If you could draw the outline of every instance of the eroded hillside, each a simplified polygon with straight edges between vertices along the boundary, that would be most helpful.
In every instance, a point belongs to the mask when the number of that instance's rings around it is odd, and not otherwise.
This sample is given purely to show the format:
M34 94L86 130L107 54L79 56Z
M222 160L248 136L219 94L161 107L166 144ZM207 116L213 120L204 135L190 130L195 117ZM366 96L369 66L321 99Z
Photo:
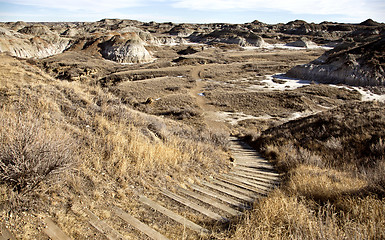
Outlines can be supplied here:
M298 20L284 24L269 25L256 21L244 24L198 24L148 23L130 20L106 19L90 23L0 23L0 209L1 221L20 239L49 239L42 231L46 226L42 220L51 217L65 233L74 239L103 239L90 225L85 209L90 210L129 239L148 239L111 213L112 206L120 207L171 239L261 239L324 238L335 239L342 235L347 239L367 234L372 239L379 238L384 225L383 182L379 169L383 169L383 87L372 88L367 85L381 85L383 76L383 41L384 25L369 20L359 24L342 24L326 22L315 24ZM190 189L191 185L213 180L216 175L228 173L236 163L229 147L229 135L252 136L255 147L270 160L259 160L270 168L272 164L284 174L281 187L262 200L255 201L254 209L223 224L207 220L203 214L173 203L159 192L163 189ZM139 203L143 194L211 231L209 235L200 235ZM335 66L336 61L360 72L373 80L361 78L357 72L348 73L356 78L350 79L336 70L329 73L342 76L343 80L328 80L322 75L313 78L308 66L319 71L326 64ZM302 80L288 77L286 71L300 73ZM344 83L349 85L324 84L320 83ZM230 203L240 199L229 197ZM376 211L373 215L370 206Z

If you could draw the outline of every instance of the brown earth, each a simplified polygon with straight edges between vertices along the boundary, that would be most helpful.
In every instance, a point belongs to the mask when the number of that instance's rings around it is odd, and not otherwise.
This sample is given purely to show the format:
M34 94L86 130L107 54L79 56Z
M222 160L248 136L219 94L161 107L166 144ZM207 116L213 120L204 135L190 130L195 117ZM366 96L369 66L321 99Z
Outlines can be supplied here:
M282 25L271 26L257 22L240 26L223 24L187 25L188 31L173 24L142 23L135 21L107 19L96 23L72 23L65 27L49 24L49 30L73 40L81 40L62 53L40 59L21 59L0 54L0 124L0 157L9 156L9 149L26 139L22 137L27 133L35 139L26 149L34 149L35 144L48 145L51 152L71 153L55 171L36 180L29 171L20 181L9 181L3 176L0 181L0 214L19 239L48 239L41 233L42 225L41 218L51 216L66 233L77 239L99 239L88 226L81 224L88 221L81 209L87 207L126 234L126 238L137 238L137 232L127 228L120 219L111 217L105 206L117 205L159 230L166 231L169 238L176 238L183 232L187 239L198 239L197 235L174 223L162 224L169 221L157 213L149 215L149 209L139 204L136 194L146 194L168 206L170 201L159 194L158 188L181 186L228 170L232 163L227 148L229 134L260 136L269 146L257 145L270 157L277 162L277 166L289 172L284 187L255 208L258 212L249 212L244 219L235 219L227 229L205 221L202 216L192 211L186 212L182 206L171 206L173 211L180 213L215 232L207 238L220 239L226 238L245 239L265 227L255 224L270 214L263 211L276 208L280 214L271 219L268 235L286 238L304 236L310 232L282 232L283 229L294 231L291 227L299 222L305 226L323 226L323 215L311 215L318 210L337 215L334 211L316 208L318 198L330 200L333 191L352 192L367 187L369 180L349 175L354 167L328 169L324 167L331 161L331 157L321 166L318 154L346 145L352 140L356 150L372 149L371 157L383 156L383 137L373 135L383 125L380 113L384 110L373 103L359 105L360 94L354 90L313 83L296 89L275 90L266 85L267 76L285 72L296 65L307 63L321 56L324 52L323 48L294 50L282 49L246 49L234 44L214 43L210 45L196 45L189 55L181 55L188 45L175 44L182 39L164 37L165 45L160 44L163 34L179 35L194 34L191 38L200 37L199 42L212 35L198 31L206 28L213 32L218 28L227 28L227 32L247 38L256 37L244 33L248 28L266 34L266 43L285 43L297 40L301 34L320 44L339 39L357 30L367 33L364 26L325 24L320 25L297 21ZM111 33L126 26L149 45L144 46L156 60L147 63L123 64L104 59L99 50L106 37L99 32L107 31L108 39L115 35ZM323 120L325 128L346 133L341 135L310 124L311 119ZM290 212L304 213L306 221L296 219L290 222ZM325 179L325 186L307 186L302 179L310 179L312 184L320 183L319 178ZM368 206L369 200L380 206L380 200L372 198L359 205L347 204L343 206ZM284 141L286 137L298 148L290 152ZM288 80L277 77L271 81L278 85L285 84ZM302 160L292 168L288 168L291 158ZM311 142L306 134L311 131L317 138ZM325 196L316 195L317 189L325 189ZM351 156L339 151L341 161ZM19 23L11 27L23 29L25 23ZM381 30L382 25L375 25L368 30ZM336 139L328 139L320 133L331 134ZM363 118L366 109L371 109L367 119ZM36 159L36 152L32 151L26 154ZM372 128L364 129L369 122L375 123ZM337 185L343 181L355 187ZM69 26L76 28L76 32L67 32ZM313 174L309 178L305 177L307 170ZM283 149L285 156L277 154ZM378 190L378 184L370 187ZM274 146L275 141L283 146ZM10 162L6 157L1 162ZM321 230L314 228L310 233ZM296 144L304 145L302 150ZM305 161L309 155L310 163ZM248 219L255 221L248 224Z

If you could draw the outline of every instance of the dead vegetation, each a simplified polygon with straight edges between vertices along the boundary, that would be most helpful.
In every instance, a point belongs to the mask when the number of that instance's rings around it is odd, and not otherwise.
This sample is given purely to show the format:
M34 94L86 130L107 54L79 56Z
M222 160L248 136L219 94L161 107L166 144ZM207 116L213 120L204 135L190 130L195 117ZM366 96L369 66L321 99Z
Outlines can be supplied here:
M36 113L34 114L28 113L16 115L15 113L7 113L3 111L0 115L0 183L5 184L20 194L34 190L43 181L47 179L50 175L64 171L75 163L76 153L75 149L76 141L62 131L57 130L53 127L45 127Z
M88 221L81 209L87 207L131 238L137 238L136 231L127 228L105 208L113 204L127 210L136 217L143 217L146 211L138 207L135 193L145 193L156 198L158 187L172 187L228 170L226 147L229 132L209 129L204 121L204 110L193 96L202 91L209 107L218 111L239 112L255 116L267 115L272 118L257 120L245 120L230 128L234 132L248 132L268 130L257 136L256 147L265 153L285 175L285 183L269 197L255 204L255 209L229 227L230 231L210 237L215 238L246 239L383 239L384 218L384 133L383 105L370 103L346 105L316 116L301 119L281 125L281 119L288 119L293 113L322 111L359 100L360 94L354 91L314 84L291 91L245 91L251 84L261 84L264 75L285 71L292 64L304 63L320 55L321 51L294 52L286 51L270 53L241 50L227 46L224 50L212 48L193 54L197 60L183 62L188 66L172 66L171 60L176 58L180 47L155 49L155 55L165 58L153 63L136 65L120 65L110 62L104 66L100 59L66 53L39 61L27 61L1 56L3 64L0 69L0 88L1 124L8 126L1 129L1 153L9 151L8 144L17 143L26 135L15 130L20 122L32 136L31 149L38 144L48 150L47 159L56 158L59 151L63 154L61 165L38 180L31 179L26 186L27 192L3 180L0 185L0 214L10 225L20 239L47 239L41 232L42 225L39 219L50 215L64 231L76 239L102 239L83 223ZM187 239L196 239L197 235L190 235L182 226L168 225L165 230L170 238L176 238L180 232ZM199 60L217 55L217 63L203 65L194 77L190 76ZM159 230L165 219L157 215L157 222L148 223ZM199 87L197 78L209 78ZM189 218L200 221L200 216L189 214ZM152 99L151 104L146 104L147 99ZM175 207L174 212L184 212ZM166 205L164 199L158 200ZM27 154L39 154L33 151Z
M265 131L253 141L254 146L262 151L266 157L274 161L279 169L286 173L286 180L281 190L277 190L274 194L255 205L256 209L249 213L241 223L233 235L233 239L255 239L381 239L385 237L382 230L385 226L384 206L384 189L383 168L384 164L383 143L385 121L384 117L384 103L368 102L347 104L329 111L303 119L293 121Z
M43 224L35 216L51 216L66 233L79 239L93 237L93 232L80 222L88 222L81 210L84 206L93 209L100 204L104 205L113 204L135 211L135 193L154 193L159 187L172 186L196 177L204 177L227 168L226 157L223 151L226 147L228 135L224 132L213 132L204 128L198 130L184 124L135 111L121 103L120 99L96 86L92 86L78 82L69 82L50 79L33 66L10 57L3 57L3 64L0 71L1 87L1 168L0 207L2 219L9 223L17 237L23 239L45 239L40 230ZM14 176L11 170L19 171L23 176ZM70 162L72 169L64 171ZM26 65L31 70L27 72L23 69ZM97 212L102 217L107 213ZM16 198L19 204L12 204ZM12 72L17 69L18 75ZM17 162L18 169L14 168ZM29 194L24 194L27 189Z

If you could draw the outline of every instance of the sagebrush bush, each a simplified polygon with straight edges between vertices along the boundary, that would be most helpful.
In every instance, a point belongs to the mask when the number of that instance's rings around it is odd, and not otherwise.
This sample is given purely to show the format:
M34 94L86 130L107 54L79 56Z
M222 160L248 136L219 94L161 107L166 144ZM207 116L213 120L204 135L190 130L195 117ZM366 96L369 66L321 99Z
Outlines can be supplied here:
M58 129L48 128L44 126L43 121L35 117L33 113L23 114L7 114L0 112L0 183L10 186L14 191L21 192L29 191L35 188L51 174L56 173L68 168L74 161L74 142L69 136Z

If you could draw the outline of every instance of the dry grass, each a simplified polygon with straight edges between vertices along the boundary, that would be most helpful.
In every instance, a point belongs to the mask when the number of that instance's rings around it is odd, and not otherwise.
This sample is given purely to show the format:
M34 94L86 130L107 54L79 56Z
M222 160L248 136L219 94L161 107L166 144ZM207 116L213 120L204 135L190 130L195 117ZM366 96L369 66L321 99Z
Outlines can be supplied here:
M23 61L1 55L0 78L0 100L2 121L18 114L39 113L37 121L42 123L41 135L48 134L60 146L67 141L61 133L76 142L75 158L80 160L71 170L55 175L50 174L33 189L23 196L7 184L0 184L0 214L20 239L47 239L41 232L43 226L41 218L49 215L67 233L75 239L101 239L87 223L88 219L82 209L86 206L109 224L124 233L127 238L137 239L137 232L126 227L110 210L112 205L118 206L160 230L160 223L165 220L158 216L154 222L150 222L149 211L139 204L136 198L136 193L148 195L166 205L170 201L161 198L156 191L161 187L172 188L185 182L191 182L227 170L225 150L228 136L227 132L211 131L204 127L192 127L182 123L132 110L131 106L137 105L140 110L161 115L169 114L173 118L190 119L199 116L200 110L187 94L194 83L176 78L162 78L134 83L123 82L113 89L119 97L94 84L101 75L110 73L116 66L105 72L96 73L97 68L88 69L88 59L84 60L79 72L68 72L71 61L63 66L56 66L54 58L48 65L53 74L57 70L70 73L67 77L75 82L59 81L51 78L34 66ZM265 150L265 155L275 160L280 169L289 172L281 189L262 200L239 223L235 231L222 234L217 238L249 239L384 239L384 201L379 193L383 192L384 151L383 116L380 112L381 106L365 106L360 108L342 108L313 122L302 120L275 128L262 134L263 144L258 148ZM268 112L277 115L307 109L309 103L327 106L344 103L342 99L355 99L357 94L311 86L288 93L221 93L224 88L207 95L214 102L223 97L227 105L222 102L216 106L224 110L243 111L252 114ZM181 225L171 225L166 228L168 237L174 238L183 232L186 239L197 239ZM238 78L245 64L234 64L225 70L226 75L214 74L213 78ZM270 67L268 60L263 68L257 69L260 74L275 72L291 58L284 55L280 64ZM140 105L152 93L162 98L150 107ZM250 61L259 65L259 60L251 55L236 55L228 59ZM353 153L362 153L368 150L371 156L364 158L352 158ZM209 75L223 66L214 64L204 75ZM22 124L29 126L35 122L29 118L22 118ZM183 214L186 210L175 205L173 211ZM187 213L188 217L194 217L198 222L202 220L197 214ZM145 69L135 72L147 76L150 71ZM352 113L347 119L340 112ZM121 93L116 90L119 86L125 87ZM19 202L16 206L10 203L15 199ZM257 74L246 71L245 76ZM151 91L154 84L158 91ZM361 114L369 109L369 114ZM18 136L8 128L13 136ZM272 60L279 56L272 55ZM191 70L190 66L183 69Z
M237 228L231 239L380 239L384 238L384 234L382 230L385 226L384 215L384 200L380 200L373 197L368 197L361 199L346 197L340 199L340 204L347 207L346 209L339 209L340 205L328 203L322 205L318 205L297 195L292 195L277 189L269 198L263 199L260 203L256 204L255 209L247 214Z
M384 169L383 132L385 123L383 117L384 105L379 103L355 103L343 106L322 114L291 122L262 132L260 136L254 136L254 145L263 151L264 155L274 161L279 169L287 173L281 189L276 191L268 197L255 205L256 209L246 215L244 219L233 234L231 239L381 239L385 237L383 230L385 226L384 182L383 173Z
M382 230L385 226L385 215L384 200L373 196L356 197L355 194L366 187L367 181L351 176L351 174L329 169L324 169L317 167L301 166L291 171L289 180L282 190L276 190L267 198L255 204L255 209L247 214L237 227L231 239L381 239L385 237Z
M76 82L59 81L51 79L31 65L5 56L0 72L1 99L1 121L9 125L1 130L1 149L5 150L12 140L24 135L22 131L17 131L16 125L26 126L26 132L30 131L38 141L32 141L31 148L38 150L33 146L38 143L44 146L53 146L48 150L56 152L51 157L71 154L64 147L70 148L69 139L76 148L72 156L80 161L69 171L64 171L56 175L49 174L27 194L23 195L2 181L0 185L0 214L19 239L46 239L41 232L43 225L40 218L50 216L66 233L77 239L91 238L98 239L88 225L86 216L82 211L82 207L88 207L103 219L118 227L122 223L115 217L110 218L110 206L117 205L141 218L135 194L155 194L160 187L171 187L198 177L204 178L216 172L224 171L227 167L225 149L228 137L227 133L213 132L204 128L198 129L173 121L135 111L126 105L121 103L120 99L98 87ZM24 117L16 121L12 121L16 115L27 116L31 113L39 113L31 117ZM181 226L172 228L171 235L183 230ZM125 228L125 233L128 238L136 237ZM10 203L15 199L19 199L17 206ZM33 178L32 184L36 182Z
M48 175L64 171L71 165L75 163L75 141L61 130L51 126L45 127L36 114L29 113L17 115L0 112L0 183L7 185L19 193L24 193L32 190L37 187L40 183L48 178Z

